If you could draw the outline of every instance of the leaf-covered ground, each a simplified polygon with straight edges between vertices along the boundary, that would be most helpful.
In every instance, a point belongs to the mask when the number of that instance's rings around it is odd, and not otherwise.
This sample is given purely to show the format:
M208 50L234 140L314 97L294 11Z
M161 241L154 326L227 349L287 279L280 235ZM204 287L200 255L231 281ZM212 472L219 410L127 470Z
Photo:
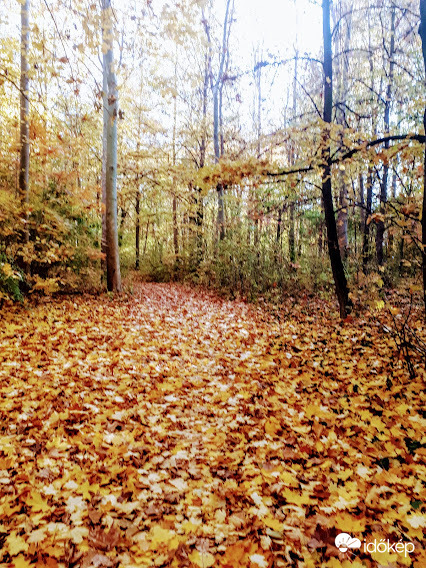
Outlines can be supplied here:
M47 300L3 312L0 327L0 565L14 567L164 566L179 567L321 567L426 566L423 544L425 481L424 371L418 370L418 379L410 380L388 334L378 334L375 325L360 321L340 325L330 318L325 303L310 315L299 311L279 322L258 309L242 303L222 301L210 295L178 286L147 284L140 287L134 297L124 299L69 297ZM415 552L365 552L365 542L413 543ZM334 538L343 531L362 541L362 548L339 552Z

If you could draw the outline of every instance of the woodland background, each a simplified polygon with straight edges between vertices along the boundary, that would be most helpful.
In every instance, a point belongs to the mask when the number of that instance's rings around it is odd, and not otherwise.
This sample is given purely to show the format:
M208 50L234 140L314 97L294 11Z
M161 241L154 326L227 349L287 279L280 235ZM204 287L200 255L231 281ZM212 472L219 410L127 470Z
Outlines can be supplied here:
M144 279L159 281L182 280L211 285L225 293L250 299L265 295L279 300L289 291L333 293L333 278L343 317L351 304L382 302L381 288L408 281L414 296L419 296L426 232L423 226L425 77L418 1L335 1L322 3L323 40L312 54L299 50L300 39L309 29L309 9L321 16L319 4L287 2L298 26L290 51L273 53L253 44L250 63L242 59L234 29L241 7L228 0L221 5L207 1L99 3L93 2L33 2L7 2L1 21L0 118L2 132L0 158L0 286L2 298L19 298L30 290L95 289L102 285L101 276L109 266L108 289L121 289L120 272L138 271ZM277 109L277 85L282 93Z

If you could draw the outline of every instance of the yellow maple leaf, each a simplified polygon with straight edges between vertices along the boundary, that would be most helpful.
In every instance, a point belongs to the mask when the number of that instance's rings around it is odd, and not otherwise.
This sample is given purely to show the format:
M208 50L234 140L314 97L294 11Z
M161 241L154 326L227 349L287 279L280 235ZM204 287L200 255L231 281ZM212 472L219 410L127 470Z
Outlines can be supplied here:
M281 429L281 426L279 421L274 417L270 417L265 423L265 430L266 434L273 436L277 434Z
M29 562L23 555L20 555L13 559L13 568L32 568L35 566Z
M47 502L42 498L41 494L33 490L30 495L26 500L26 503L33 511L38 512L38 511L43 512L47 512L50 508Z
M277 532L282 532L284 528L284 525L278 520L270 516L268 516L263 519L264 524L268 527Z
M179 545L179 540L175 532L171 530L165 529L160 526L156 525L151 529L152 537L151 545L151 549L157 549L158 545L165 544L172 549L176 549Z
M305 414L308 419L312 419L312 416L317 416L321 415L322 412L320 406L315 404L311 404L306 406L305 410Z
M199 552L198 550L194 550L189 556L190 561L197 566L201 568L208 568L212 567L215 563L215 557L211 554L207 552Z
M309 504L310 502L310 497L309 495L305 495L302 493L298 493L290 490L287 490L283 491L282 496L288 501L286 502L292 503L298 505Z
M283 484L289 487L298 487L299 483L297 479L292 473L285 471L284 471L280 473L280 479Z
M26 552L29 547L28 543L21 537L23 536L18 535L16 531L12 531L6 539L7 547L10 556L15 556L22 552Z

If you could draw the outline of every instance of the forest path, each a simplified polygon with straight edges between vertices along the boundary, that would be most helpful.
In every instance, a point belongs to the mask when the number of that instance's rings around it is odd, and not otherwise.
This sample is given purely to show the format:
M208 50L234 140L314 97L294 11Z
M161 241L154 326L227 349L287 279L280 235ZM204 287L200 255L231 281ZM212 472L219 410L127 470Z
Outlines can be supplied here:
M420 503L420 469L415 467L422 430L421 379L409 381L403 368L391 359L393 350L388 338L376 337L370 327L335 326L322 312L315 316L300 314L279 324L260 309L238 302L227 302L207 293L177 285L145 284L138 286L133 298L75 297L48 299L27 308L12 308L0 324L0 562L23 567L35 560L50 566L231 566L339 566L344 557L334 546L334 537L341 531L397 540L403 536L417 543L416 554L421 554L421 520L414 503ZM385 511L386 522L381 527L377 522L377 511Z

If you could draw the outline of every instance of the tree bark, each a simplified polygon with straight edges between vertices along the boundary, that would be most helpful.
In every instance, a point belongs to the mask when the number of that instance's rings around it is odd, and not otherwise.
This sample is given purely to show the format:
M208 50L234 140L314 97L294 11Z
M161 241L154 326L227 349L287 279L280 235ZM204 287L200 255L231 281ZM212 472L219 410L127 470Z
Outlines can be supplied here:
M368 169L367 177L366 198L366 207L364 219L363 238L362 255L363 271L366 275L368 263L370 259L369 248L369 240L370 226L369 219L372 213L372 206L373 184L373 168L371 162Z
M28 215L29 195L29 169L30 151L29 128L29 62L28 62L30 34L29 22L30 0L25 0L21 5L21 59L20 82L20 154L19 177L18 181L21 200L23 206L25 210L25 220ZM25 239L27 243L29 239L28 225L26 226L25 233Z
M101 268L104 274L106 271L107 243L106 214L106 183L107 161L107 144L108 114L108 94L107 73L103 71L103 127L102 150L102 160L101 183L102 197L101 220L102 227L101 232L101 251L103 255L101 262Z
M322 193L327 235L329 256L335 285L336 295L338 300L341 319L345 318L350 307L349 292L345 273L339 247L335 215L333 203L331 173L330 138L330 128L332 120L332 109L333 101L332 88L333 84L332 61L332 39L330 25L330 0L322 0L323 20L324 62L324 102L323 117L324 123L323 148Z
M390 117L392 90L393 85L395 45L395 15L396 9L393 3L391 15L391 33L389 55L389 78L386 93L384 120L384 135L389 134L390 126ZM382 266L384 262L384 249L383 245L385 228L384 220L379 220L377 224L376 243L376 251L378 266ZM380 211L383 216L385 213L385 207L387 200L387 190L388 184L389 166L386 160L384 164L383 174L380 191ZM385 150L389 148L388 140L384 145Z
M425 314L426 317L426 144L425 142L424 169L424 179L422 211L422 261L423 283L423 294ZM422 48L425 76L425 83L426 81L426 0L420 0L420 11L421 21L419 31L422 43ZM425 107L423 122L426 134L426 109Z
M135 268L137 271L140 267L140 191L139 186L136 191L135 213L136 217L135 238Z
M172 210L173 224L173 242L175 259L175 263L179 264L179 248L178 227L177 204L176 186L177 182L175 173L176 161L176 141L177 119L177 95L175 94L174 98L173 117L173 126L172 149L173 182ZM177 93L177 56L176 54L175 67L175 85L174 83L175 90Z
M342 42L341 51L345 54L340 56L337 60L339 66L337 72L338 76L340 76L339 99L340 106L336 109L336 122L344 128L346 125L346 115L345 106L347 98L349 65L349 54L352 26L352 6L346 16L346 34ZM348 250L348 187L345 170L339 171L339 182L340 186L339 195L339 207L337 217L337 228L340 252L343 258L346 258ZM343 32L341 31L343 27L342 1L339 4L339 13L335 12L335 17L336 21L340 21L338 39L342 41ZM342 129L341 138L341 145L343 148L343 141L344 135ZM342 66L340 64L340 57L344 58ZM343 68L340 74L340 67Z
M294 264L296 261L296 253L295 230L295 202L293 199L290 203L289 216L289 221L290 225L289 230L289 254L290 262ZM293 89L293 120L295 120L297 111L297 93L298 71L298 63L299 55L297 45L296 48L294 66ZM290 165L293 167L296 161L296 155L294 143L291 143ZM297 42L297 35L296 37L296 44Z
M289 209L290 213L290 217L289 240L289 256L291 264L296 262L296 257L295 234L295 205L294 201L291 201Z
M228 26L230 26L230 19L229 17L231 0L227 0L223 30L222 50L220 56L219 68L216 80L212 86L213 98L213 135L214 143L215 163L219 162L221 156L220 129L220 117L222 110L220 107L221 97L221 84L223 81L225 64L227 56L229 33ZM223 240L225 236L224 215L224 190L223 186L220 182L217 186L218 211L217 218L217 228L220 240ZM207 37L210 43L210 38L207 23L205 23Z
M103 44L102 48L103 54L103 71L107 86L107 112L103 115L106 120L106 181L105 185L106 195L106 254L107 276L107 291L120 292L122 291L119 255L117 220L117 130L118 108L118 93L114 69L112 15L111 0L103 0L102 6L103 14Z

